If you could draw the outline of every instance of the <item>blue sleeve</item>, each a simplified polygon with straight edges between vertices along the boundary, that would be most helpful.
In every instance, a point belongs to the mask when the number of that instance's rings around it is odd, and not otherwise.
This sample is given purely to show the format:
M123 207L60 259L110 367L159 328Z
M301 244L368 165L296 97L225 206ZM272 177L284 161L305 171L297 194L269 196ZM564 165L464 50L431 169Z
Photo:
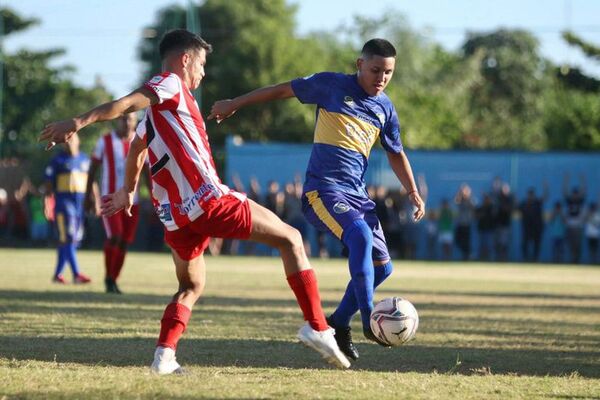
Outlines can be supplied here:
M382 145L385 150L391 153L398 154L403 150L403 146L401 142L400 131L400 125L398 117L396 112L394 108L392 108L392 113L391 117L384 125L382 132L380 136L380 141Z
M291 81L292 90L300 102L306 104L322 104L329 96L331 86L336 75L336 73L328 72L321 72L301 78L298 78Z

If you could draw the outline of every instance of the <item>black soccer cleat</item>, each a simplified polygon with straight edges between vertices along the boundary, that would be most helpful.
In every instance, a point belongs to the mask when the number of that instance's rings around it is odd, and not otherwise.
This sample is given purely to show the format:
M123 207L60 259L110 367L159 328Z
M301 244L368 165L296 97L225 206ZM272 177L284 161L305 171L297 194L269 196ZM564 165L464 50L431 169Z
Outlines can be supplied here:
M341 351L349 358L353 360L357 360L359 358L359 354L352 340L351 329L350 327L336 327L333 323L330 318L326 318L328 325L332 327L335 331L334 337Z
M363 333L364 335L367 339L376 343L383 347L389 348L392 347L388 344L380 340L373 332L370 328L364 329L363 328Z
M123 293L121 291L118 287L115 281L111 278L105 278L105 281L106 293L121 294Z

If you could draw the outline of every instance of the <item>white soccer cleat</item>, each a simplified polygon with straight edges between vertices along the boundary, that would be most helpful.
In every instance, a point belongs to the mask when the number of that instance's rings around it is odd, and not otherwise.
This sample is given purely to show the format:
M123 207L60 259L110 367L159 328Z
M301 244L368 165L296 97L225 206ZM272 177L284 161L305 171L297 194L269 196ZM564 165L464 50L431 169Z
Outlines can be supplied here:
M151 366L151 371L160 375L173 374L182 374L186 371L177 363L174 350L170 348L160 346L156 348L154 356L154 360Z
M298 332L298 339L305 345L317 351L329 363L341 369L346 369L350 367L350 362L339 348L335 340L334 334L335 332L333 327L321 332L315 330L307 323L302 326Z

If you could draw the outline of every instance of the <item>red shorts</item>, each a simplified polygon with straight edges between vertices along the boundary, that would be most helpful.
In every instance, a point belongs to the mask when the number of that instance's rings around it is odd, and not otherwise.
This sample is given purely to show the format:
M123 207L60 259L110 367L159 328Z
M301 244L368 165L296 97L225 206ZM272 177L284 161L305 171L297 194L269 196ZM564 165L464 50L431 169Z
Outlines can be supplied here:
M134 241L139 218L139 205L133 205L131 209L132 216L130 217L122 210L112 216L106 217L102 217L103 223L107 238L120 237L127 243L130 244Z
M246 239L250 236L252 228L252 223L249 203L246 198L241 199L230 193L224 196L219 199L217 205L187 225L179 229L172 231L165 230L165 242L184 260L191 260L203 253L207 246L211 237L235 239Z

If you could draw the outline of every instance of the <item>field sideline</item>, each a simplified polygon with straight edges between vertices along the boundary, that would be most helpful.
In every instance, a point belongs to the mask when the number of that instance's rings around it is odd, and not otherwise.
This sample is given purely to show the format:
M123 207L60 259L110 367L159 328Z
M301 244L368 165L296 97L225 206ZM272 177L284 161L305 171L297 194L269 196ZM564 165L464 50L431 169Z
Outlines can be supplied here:
M350 371L337 371L321 361L318 355L296 343L295 333L303 321L277 258L207 257L208 273L206 290L179 345L178 360L191 374L184 376L157 377L148 372L163 310L177 286L169 254L132 253L126 262L121 283L125 296L104 294L101 252L80 251L82 270L92 276L93 284L57 286L49 282L56 257L53 250L0 249L0 399L96 399L119 398L194 399L292 399L535 399L600 399L600 268L591 267L509 264L453 264L395 261L395 272L376 294L376 299L396 295L412 300L420 314L420 326L416 340L401 348L385 349L366 342L360 333L359 318L355 318L354 334L361 356ZM334 309L347 283L348 272L344 260L313 260L327 313Z

